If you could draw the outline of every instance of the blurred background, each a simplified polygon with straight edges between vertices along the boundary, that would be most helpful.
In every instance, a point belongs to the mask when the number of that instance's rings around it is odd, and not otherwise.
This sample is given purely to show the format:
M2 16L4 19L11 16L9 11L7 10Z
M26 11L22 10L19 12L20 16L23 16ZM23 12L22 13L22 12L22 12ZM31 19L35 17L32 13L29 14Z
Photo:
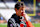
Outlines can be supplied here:
M16 13L14 9L16 3L18 0L0 0L0 27L7 27L7 21L8 21L8 19L12 16L12 14ZM34 16L31 15L32 16L28 15L28 17L29 19L35 27L40 27L40 0L36 0L36 1L35 0L21 0L23 2L25 3L26 8L25 8L25 13L27 13L27 14L33 14L35 12L35 15ZM35 3L35 6L34 6L34 3ZM35 11L34 11L35 8ZM20 0L19 0L20 1ZM34 1L35 1L35 2Z

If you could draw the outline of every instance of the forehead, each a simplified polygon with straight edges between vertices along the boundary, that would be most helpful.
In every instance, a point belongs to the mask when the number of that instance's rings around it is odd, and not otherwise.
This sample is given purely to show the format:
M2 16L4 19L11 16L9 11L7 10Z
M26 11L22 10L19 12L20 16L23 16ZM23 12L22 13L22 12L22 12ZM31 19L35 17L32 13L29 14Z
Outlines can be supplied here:
M20 8L25 8L25 6L21 6Z
M24 7L20 7L19 10L24 10L26 8Z

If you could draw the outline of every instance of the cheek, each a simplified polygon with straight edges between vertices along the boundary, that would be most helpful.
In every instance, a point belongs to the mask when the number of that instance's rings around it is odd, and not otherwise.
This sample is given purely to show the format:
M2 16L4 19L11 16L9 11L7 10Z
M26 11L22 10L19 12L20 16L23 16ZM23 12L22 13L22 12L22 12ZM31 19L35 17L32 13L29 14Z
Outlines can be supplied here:
M18 12L21 13L21 11Z
M21 14L20 10L19 12L18 12L20 16Z
M18 14L21 14L21 10L18 10Z
M19 14L21 13L19 12L18 12Z

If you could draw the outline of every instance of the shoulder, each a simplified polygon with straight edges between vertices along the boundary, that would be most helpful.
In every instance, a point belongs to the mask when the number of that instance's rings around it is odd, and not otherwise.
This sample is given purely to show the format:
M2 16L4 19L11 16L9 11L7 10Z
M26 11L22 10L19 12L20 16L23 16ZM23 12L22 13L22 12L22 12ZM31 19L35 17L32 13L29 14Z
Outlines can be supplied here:
M13 23L15 23L15 19L14 18L10 18L8 21L8 22Z
M12 18L17 15L15 14L14 14L10 17Z
M14 18L10 18L8 21L7 25L9 26L7 27L13 27L15 23L15 22Z

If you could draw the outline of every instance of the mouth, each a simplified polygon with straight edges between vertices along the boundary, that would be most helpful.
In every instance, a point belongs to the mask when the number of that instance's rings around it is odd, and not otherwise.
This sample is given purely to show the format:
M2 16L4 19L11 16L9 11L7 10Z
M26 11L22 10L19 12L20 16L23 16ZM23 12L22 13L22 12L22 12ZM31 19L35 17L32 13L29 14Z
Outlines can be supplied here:
M23 16L24 11L23 13L22 11L21 15Z

